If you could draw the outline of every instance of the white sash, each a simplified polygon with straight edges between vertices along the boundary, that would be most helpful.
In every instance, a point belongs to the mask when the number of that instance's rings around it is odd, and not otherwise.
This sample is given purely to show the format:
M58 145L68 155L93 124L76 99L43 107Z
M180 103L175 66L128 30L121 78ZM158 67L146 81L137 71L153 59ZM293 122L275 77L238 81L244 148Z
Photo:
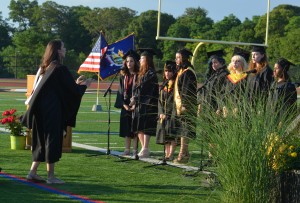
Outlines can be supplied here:
M28 105L35 91L35 90L38 86L40 82L42 77L41 73L41 69L40 67L35 77L35 79L33 85L33 89L30 96L28 98L25 102L26 105Z

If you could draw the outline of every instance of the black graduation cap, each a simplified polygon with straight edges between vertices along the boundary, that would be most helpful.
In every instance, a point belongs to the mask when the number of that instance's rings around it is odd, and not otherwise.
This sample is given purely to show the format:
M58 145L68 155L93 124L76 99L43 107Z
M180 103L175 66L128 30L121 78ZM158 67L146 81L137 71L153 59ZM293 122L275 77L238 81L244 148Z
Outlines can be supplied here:
M169 60L167 61L166 61L164 66L164 70L171 70L173 72L177 71L176 70L176 62Z
M141 56L148 56L152 58L154 54L155 55L156 55L155 51L151 48L141 48L137 49L139 50Z
M218 57L222 58L225 54L223 50L217 50L213 51L207 52L207 57L210 58Z
M284 58L279 58L277 62L276 63L280 65L284 70L288 71L291 65L294 66L296 65L292 63L291 62Z
M259 52L263 54L267 53L266 52L265 47L263 46L253 46L252 48L252 52Z
M140 59L140 55L135 51L131 49L130 50L126 52L124 56L122 58L125 60L128 56L132 57L137 61L141 60Z
M248 61L250 56L250 52L245 50L238 47L234 47L234 49L233 56L238 55L242 56L246 61Z
M185 57L186 58L190 58L188 57L193 56L192 52L184 48L177 51L177 53L178 53Z

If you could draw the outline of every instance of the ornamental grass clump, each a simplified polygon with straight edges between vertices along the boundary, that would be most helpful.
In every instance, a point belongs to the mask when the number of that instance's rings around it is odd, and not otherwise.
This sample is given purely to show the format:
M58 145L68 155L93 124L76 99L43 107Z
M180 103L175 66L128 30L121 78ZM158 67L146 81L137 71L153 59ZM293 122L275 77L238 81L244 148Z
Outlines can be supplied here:
M285 127L278 128L278 119L270 108L266 108L266 101L264 97L259 98L254 102L248 99L247 95L242 94L238 95L229 94L218 101L221 111L217 114L215 110L203 107L201 112L198 117L197 127L198 131L198 141L205 143L209 152L212 156L213 160L216 164L214 171L221 186L221 201L226 202L274 202L276 198L276 194L278 182L276 172L270 166L270 157L266 155L266 144L268 141L268 136L276 130L278 134L284 134ZM289 119L281 121L281 126L285 126Z
M16 114L17 110L15 109L11 109L9 110L5 110L2 114L1 124L5 125L5 128L9 130L11 135L14 136L23 136L25 135L23 127L20 121L20 116L19 116Z

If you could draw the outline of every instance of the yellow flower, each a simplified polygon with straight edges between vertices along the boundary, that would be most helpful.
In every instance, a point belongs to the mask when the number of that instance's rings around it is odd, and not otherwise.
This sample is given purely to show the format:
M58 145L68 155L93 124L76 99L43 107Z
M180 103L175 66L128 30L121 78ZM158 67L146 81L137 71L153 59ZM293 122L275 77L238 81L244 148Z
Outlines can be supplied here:
M292 144L289 148L291 151L295 149L295 148Z
M290 152L290 156L294 158L297 157L297 153L296 152L292 152L291 154Z
M267 154L268 155L270 155L275 145L279 140L279 136L277 134L273 133L272 132L269 136L268 134L268 140L266 144Z
M286 144L282 144L279 148L279 151L282 155L287 147L287 145Z

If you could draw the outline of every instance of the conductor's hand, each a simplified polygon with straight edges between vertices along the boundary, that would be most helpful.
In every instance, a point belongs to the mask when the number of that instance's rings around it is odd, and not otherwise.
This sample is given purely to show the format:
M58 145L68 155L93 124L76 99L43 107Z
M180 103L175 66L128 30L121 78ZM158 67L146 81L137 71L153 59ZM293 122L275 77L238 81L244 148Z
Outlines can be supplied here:
M86 85L88 88L90 86L93 80L92 78L89 78L84 81L79 84L81 85Z
M86 79L87 78L83 75L81 75L78 79L77 77L76 83L80 85L86 85L88 88L93 80L92 78Z
M86 81L86 77L83 75L82 75L78 77L76 81L77 84L81 84L82 82Z

